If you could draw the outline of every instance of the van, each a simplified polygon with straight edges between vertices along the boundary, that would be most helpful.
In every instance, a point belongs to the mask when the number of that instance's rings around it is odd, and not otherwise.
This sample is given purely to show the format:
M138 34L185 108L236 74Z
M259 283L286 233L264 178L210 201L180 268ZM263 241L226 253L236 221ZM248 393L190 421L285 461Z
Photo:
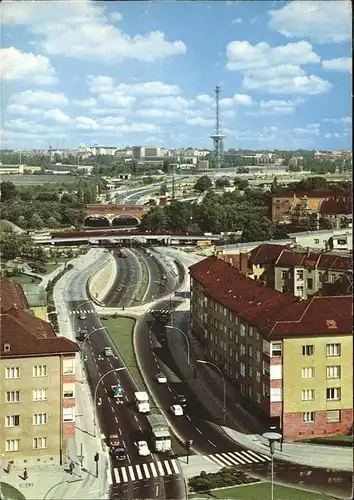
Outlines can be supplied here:
M105 356L108 357L113 356L113 352L111 347L105 347L104 352Z

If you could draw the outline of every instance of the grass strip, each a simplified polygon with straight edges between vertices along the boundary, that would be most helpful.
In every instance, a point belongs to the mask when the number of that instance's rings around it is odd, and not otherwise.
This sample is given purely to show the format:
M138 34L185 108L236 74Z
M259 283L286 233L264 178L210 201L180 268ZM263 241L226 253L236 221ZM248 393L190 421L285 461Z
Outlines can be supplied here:
M142 259L140 255L136 253L135 255L136 255L140 263L142 271L141 283L135 298L136 303L140 303L141 304L146 293L149 283L149 275L147 267L147 265L144 259Z
M35 285L39 284L42 280L39 278L32 276L24 274L21 274L17 276L11 276L11 280L18 284L25 285L30 285L28 284Z
M211 490L209 493L199 493L191 494L187 497L192 500L197 498L202 499L207 498L231 500L231 499L244 500L257 500L270 498L271 486L269 482L263 482L261 483L239 486L235 486ZM274 500L327 500L332 497L326 495L294 488L278 485L274 485Z

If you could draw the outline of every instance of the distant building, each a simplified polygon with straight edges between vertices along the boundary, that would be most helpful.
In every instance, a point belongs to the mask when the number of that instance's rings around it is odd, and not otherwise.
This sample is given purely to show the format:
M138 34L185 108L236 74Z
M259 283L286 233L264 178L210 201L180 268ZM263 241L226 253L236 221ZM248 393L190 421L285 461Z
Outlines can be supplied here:
M261 282L246 277L230 264L214 256L190 266L191 314L191 330L204 349L204 358L214 363L239 392L238 403L262 422L265 428L274 425L280 430L286 442L324 436L350 435L353 423L353 388L352 367L353 347L352 324L352 296L318 297L302 300L289 293L281 293L271 289Z
M133 159L144 160L145 158L148 159L152 159L158 157L162 157L163 155L163 149L162 147L154 146L134 146L132 149L132 155Z
M62 464L67 455L71 440L75 439L76 426L75 421L75 356L79 349L75 343L63 337L57 337L51 325L33 315L21 286L1 277L0 284L0 321L1 341L0 364L1 375L0 380L0 411L2 422L0 429L0 453L5 463L12 461L16 467L39 463L48 464Z

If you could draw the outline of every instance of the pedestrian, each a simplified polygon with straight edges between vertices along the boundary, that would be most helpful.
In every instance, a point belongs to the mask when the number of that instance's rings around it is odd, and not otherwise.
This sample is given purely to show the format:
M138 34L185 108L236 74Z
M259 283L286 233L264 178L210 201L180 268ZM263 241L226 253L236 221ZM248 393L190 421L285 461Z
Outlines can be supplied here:
M25 467L23 474L23 479L26 480L27 480L28 476L27 470Z
M71 461L69 465L70 474L72 475L75 467L75 465L73 461Z

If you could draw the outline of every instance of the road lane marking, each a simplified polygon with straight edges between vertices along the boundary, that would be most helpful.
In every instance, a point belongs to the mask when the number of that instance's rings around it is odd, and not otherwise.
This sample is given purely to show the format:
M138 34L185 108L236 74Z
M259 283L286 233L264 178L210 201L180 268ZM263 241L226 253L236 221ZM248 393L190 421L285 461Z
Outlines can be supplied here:
M133 468L132 466L128 466L129 473L132 480L133 481L135 481L135 477Z
M153 477L158 477L158 474L154 463L152 461L150 464L150 467L152 471Z
M121 436L122 432L120 428L118 428L118 431Z
M107 471L107 481L110 487L113 483L113 481L111 472L108 468Z
M135 466L137 474L139 480L142 480L143 478L142 472L141 471L140 466L141 465L137 464Z
M136 415L134 415L135 420L138 421L138 419Z
M241 459L238 452L233 453L231 452L230 452L226 454L230 459L231 461L233 457L236 461L238 465L239 463L243 464L247 463L243 457Z
M113 412L115 411L115 410L112 404L110 405Z
M168 385L168 389L171 393L172 391L172 390Z
M179 470L176 459L171 459L171 463L172 467L173 468L175 473L178 474L179 474Z
M202 434L202 431L198 428L196 428L197 431L201 434Z
M159 487L160 486L156 485L156 490L155 495L158 496L158 491Z
M222 462L228 466L232 465L235 462L228 459L224 456L220 454L215 454L215 458L216 457Z
M125 467L122 467L121 470L123 478L123 481L126 482L128 481L127 473L126 472Z
M143 467L145 474L146 478L149 479L150 477L149 469L148 468L146 462L145 464L144 462Z
M185 414L187 415L185 415L188 420L191 421L191 417L190 419L189 415Z
M108 393L108 392L106 388L104 388L104 389L106 393L107 395Z
M119 477L118 469L114 468L114 472L115 478L116 483L120 483L120 475Z
M169 475L173 474L172 473L172 471L167 460L164 460L164 464L168 474Z
M156 464L159 471L160 476L164 476L165 474L164 470L160 461L157 461Z
M213 441L208 440L209 443L215 447L217 446L212 442Z
M261 455L259 455L250 450L247 450L247 454L251 456L253 456L259 460L257 461L261 461L263 462L267 460Z

